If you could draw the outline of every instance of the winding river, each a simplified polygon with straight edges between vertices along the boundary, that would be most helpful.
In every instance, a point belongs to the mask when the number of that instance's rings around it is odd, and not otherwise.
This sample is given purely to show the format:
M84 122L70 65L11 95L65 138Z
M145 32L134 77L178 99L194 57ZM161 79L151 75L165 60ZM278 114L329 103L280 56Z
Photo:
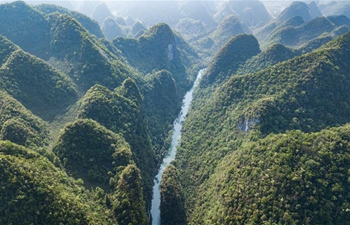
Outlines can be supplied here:
M164 169L175 159L176 149L181 137L182 124L184 121L188 112L191 103L193 98L193 91L197 86L201 77L205 70L200 70L195 81L193 87L186 94L183 100L182 108L178 116L174 122L173 128L173 132L170 146L167 154L164 158L159 170L158 174L155 176L153 190L153 196L151 208L152 221L152 225L161 225L160 211L159 207L160 207L160 183Z

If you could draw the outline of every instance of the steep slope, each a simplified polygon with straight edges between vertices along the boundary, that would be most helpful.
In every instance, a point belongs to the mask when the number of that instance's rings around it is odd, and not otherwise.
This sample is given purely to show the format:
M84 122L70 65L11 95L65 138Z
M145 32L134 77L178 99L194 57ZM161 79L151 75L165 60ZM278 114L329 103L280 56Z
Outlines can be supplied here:
M121 50L123 54L127 59L129 63L140 71L145 74L164 69L172 73L177 85L180 94L183 95L190 84L182 58L185 57L180 54L177 44L175 36L173 32L168 25L163 23L155 25L140 37L136 39L116 38L113 42L116 47Z
M114 88L120 85L125 78L134 74L128 66L124 64L99 41L88 33L77 21L66 15L54 14L50 14L49 19L52 24L51 33L51 38L53 41L51 42L52 56L50 60L56 66L65 70L73 79L81 89L86 90L90 88L93 84L98 83L105 85L110 88Z
M76 179L80 178L84 180L84 183L87 188L100 186L109 191L115 184L111 180L115 179L120 174L122 169L129 164L129 160L124 160L122 156L123 152L130 152L130 148L123 138L119 136L92 120L83 120L81 119L66 125L52 151L61 159L68 174L72 174Z
M214 15L215 21L219 22L227 16L227 15L232 14L236 16L243 23L250 27L254 27L261 23L265 23L272 19L262 2L258 0L244 1L238 1L232 0L234 1L230 1L222 2L219 7L218 12Z
M197 218L190 224L228 224L232 223L243 224L262 224L266 223L275 224L349 224L350 215L347 211L350 203L348 174L350 154L350 144L349 140L350 128L347 124L346 126L322 131L318 133L306 134L299 131L293 131L278 135L272 135L253 143L249 143L236 152L226 157L219 166L217 176L213 176L208 183L202 190L205 191L205 195L199 196L200 200L195 213Z
M345 33L349 31L348 22L349 24L348 18L343 20L339 18L334 18L331 20L326 17L320 17L305 23L298 27L282 27L274 30L266 39L262 45L268 46L274 43L280 43L288 46L295 47L299 46L319 37L326 36L326 35L335 37ZM336 22L334 24L332 20Z
M0 85L1 89L5 90L37 115L46 120L52 120L56 114L64 109L77 99L77 93L75 87L70 79L66 76L53 68L44 61L20 50L12 52L0 69Z
M155 73L147 77L148 88L144 92L144 104L145 112L147 116L148 120L150 135L155 150L157 155L162 155L167 148L164 144L164 140L168 137L168 133L172 128L174 118L177 116L180 106L180 102L178 102L179 96L176 89L176 84L170 72L163 70Z
M209 35L197 41L195 44L198 50L202 52L204 48L208 51L208 55L211 55L217 52L218 49L222 47L225 43L235 36L241 34L247 33L251 33L251 31L249 31L249 28L245 29L244 28L243 24L232 14L230 14L222 20L218 26L217 26L216 30Z
M249 59L238 69L237 73L241 74L245 74L252 73L259 71L268 67L287 60L292 58L300 54L298 51L288 48L283 45L279 44L275 44L268 49L253 57Z
M217 85L222 83L229 79L231 75L236 73L240 65L245 63L245 61L256 55L260 53L259 44L255 37L251 35L239 35L234 37L225 44L218 52L210 63L206 72L202 79L201 87L205 87L209 86L213 84Z
M293 2L287 7L274 19L265 25L259 28L255 29L255 34L258 40L262 41L269 36L271 36L271 32L275 32L278 30L288 29L288 27L296 27L300 26L304 23L322 16L314 2L311 2L309 5L303 2L297 1ZM319 28L315 23L313 29Z
M289 19L283 23L279 24L278 23L276 20L271 21L271 22L264 26L255 30L254 34L259 41L261 42L263 41L275 30L281 29L289 27L297 27L301 26L305 22L302 17L298 16L296 16Z
M2 4L0 6L0 33L16 44L20 46L23 50L45 59L47 58L47 50L49 46L50 42L49 33L50 25L43 14L21 1L15 1L17 2Z
M142 99L141 95L134 81L127 79L123 84L119 91L120 93L115 92L115 93L100 85L96 85L91 88L83 98L81 107L79 111L78 118L86 118L93 119L114 132L122 134L125 139L130 145L133 156L133 159L138 167L140 168L143 180L144 195L148 202L151 198L151 193L153 174L156 168L156 159L155 154L152 148L151 141L148 134L146 121L144 115Z
M112 17L107 17L103 22L102 26L102 30L106 38L110 41L111 41L115 38L119 36L125 37L126 36L124 32L120 26L118 24Z
M48 134L49 132L45 123L39 118L34 115L29 111L20 103L4 91L0 91L0 129L1 127L0 136L0 140L8 140L14 143L28 147L43 147L48 144Z
M201 224L205 218L211 218L218 223L226 223L217 219L219 219L232 214L228 212L221 214L211 207L200 207L203 201L199 200L202 195L210 186L208 179L221 176L217 165L224 160L225 156L241 147L244 140L248 139L255 141L271 133L283 133L289 130L297 129L306 132L314 132L329 127L342 125L350 121L348 110L350 104L349 99L349 67L350 63L348 55L350 51L350 34L349 32L315 51L268 68L257 73L240 76L233 76L223 85L217 88L215 92L208 94L204 88L196 93L193 106L184 125L181 146L178 150L175 164L182 176L181 181L186 202L185 207L189 221L196 221L192 224ZM322 213L315 215L317 221L322 220ZM300 218L306 210L292 216ZM269 211L269 207L261 206L263 210ZM253 221L253 214L249 215L249 221ZM231 192L230 187L221 192ZM335 221L337 217L333 216L329 221ZM227 216L228 221L232 221L233 217ZM211 196L217 192L208 192ZM244 213L238 207L238 213ZM225 205L225 210L231 207ZM271 201L278 201L274 197ZM233 198L228 196L228 201ZM327 176L327 182L331 182ZM219 67L224 68L224 64ZM231 68L227 64L226 68ZM267 218L272 218L267 214Z
M120 85L125 78L134 75L131 69L123 63L98 40L95 35L91 35L80 23L69 15L56 12L46 16L24 2L15 2L1 5L0 10L1 14L0 21L1 26L0 33L5 36L26 51L39 57L47 61L52 65L70 76L80 90L85 91L89 89L93 84L98 83L103 84L112 89Z
M102 38L104 37L98 23L97 23L84 14L79 13L75 11L71 11L65 8L56 5L48 4L41 4L37 6L34 7L38 10L46 15L52 13L57 12L61 14L69 15L75 19L87 30L98 38Z
M309 7L306 3L299 1L295 1L297 2L293 2L290 6L283 10L276 20L279 24L285 22L291 18L296 16L300 16L305 22L312 20L310 19L314 19L311 15L311 11Z
M6 62L7 58L15 51L19 49L19 47L14 44L14 43L10 41L5 37L1 35L0 36L0 65L1 65Z
M109 17L114 17L109 8L105 2L102 2L97 5L96 6L92 12L90 16L100 24L102 25L104 20Z
M94 201L93 199L79 183L68 176L44 157L33 151L7 141L0 141L0 183L2 187L0 191L0 223L3 224L93 224L107 224L116 223L107 207L101 205Z

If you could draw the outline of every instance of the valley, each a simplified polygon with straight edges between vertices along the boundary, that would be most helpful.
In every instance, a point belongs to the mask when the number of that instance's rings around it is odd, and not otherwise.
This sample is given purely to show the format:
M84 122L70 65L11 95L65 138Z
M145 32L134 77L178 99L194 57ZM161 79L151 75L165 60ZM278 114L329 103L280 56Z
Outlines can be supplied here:
M350 3L343 1L267 1L263 0L241 1L183 1L42 1L26 1L0 2L0 224L113 224L128 225L279 224L350 224L350 193L348 189L350 172L350 113L350 58Z

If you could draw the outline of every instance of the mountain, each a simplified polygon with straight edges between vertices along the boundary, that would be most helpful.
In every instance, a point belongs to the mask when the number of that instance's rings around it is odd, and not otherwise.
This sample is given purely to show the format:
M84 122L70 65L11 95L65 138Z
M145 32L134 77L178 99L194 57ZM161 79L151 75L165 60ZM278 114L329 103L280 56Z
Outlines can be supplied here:
M58 12L58 13L68 15L72 17L78 21L83 27L98 38L102 38L104 37L98 23L87 16L83 14L73 11L67 9L56 5L48 4L42 4L34 7L36 8L36 9L43 13L47 15L51 13Z
M119 86L125 78L134 75L129 66L125 65L111 52L106 47L96 36L92 35L76 20L68 15L57 13L52 13L46 16L24 2L15 2L1 5L0 6L1 15L0 18L0 33L5 36L26 51L47 61L53 66L68 75L76 85L79 90L86 91L97 82L112 88ZM40 38L33 38L38 36Z
M0 168L1 174L0 179L0 183L2 187L0 191L0 207L1 211L0 224L29 224L33 223L46 224L105 224L116 223L107 207L100 204L94 199L93 194L85 190L81 185L81 181L77 181L68 176L45 157L34 151L12 143L8 141L0 141Z
M0 114L0 140L8 140L14 143L28 147L43 147L47 145L49 141L48 138L49 131L46 123L41 119L28 110L19 102L4 91L0 91L0 109L1 107Z
M50 42L49 33L50 29L50 25L46 19L44 15L37 10L32 7L21 1L16 2L3 4L0 5L0 34L6 37L13 42L21 47L25 51L29 52L41 58L47 58L47 49L49 49Z
M18 49L10 54L7 59L0 69L0 85L1 89L5 90L19 101L26 107L41 117L46 120L52 120L57 113L57 112L61 111L77 100L77 93L74 85L70 78L56 70L44 61Z
M244 23L249 27L255 27L259 24L268 22L271 18L263 3L259 0L245 1L240 1L230 0L232 1L222 2L219 6L218 12L214 15L215 21L219 22L223 19L230 14L235 15L238 19Z
M291 18L296 16L300 16L305 22L312 20L310 19L314 19L311 15L311 11L309 7L306 3L299 1L295 1L297 2L293 2L290 6L283 10L276 20L277 20L279 24L285 22Z
M164 140L168 137L168 132L172 127L173 118L177 116L180 108L180 102L176 101L179 99L179 95L177 91L176 83L170 72L163 70L150 75L147 80L148 85L148 89L144 91L144 104L145 112L148 118L148 123L152 126L149 126L150 135L154 148L158 150L156 153L159 155L163 154L167 148L164 144Z
M349 125L342 127L324 130L318 133L305 134L299 131L290 131L284 134L270 135L256 142L247 144L236 152L226 157L218 167L221 175L211 177L204 195L198 196L201 203L194 213L197 217L192 224L213 224L218 223L227 224L231 223L248 224L278 223L291 224L307 223L312 224L349 224L349 215L345 211L349 202L347 173L349 156Z
M243 34L234 37L225 44L218 52L214 57L209 65L207 70L201 81L201 87L205 87L209 86L213 84L219 84L225 82L232 75L237 71L240 65L245 63L245 61L254 56L260 53L259 43L253 35L249 35Z
M105 19L108 19L106 18L110 17L114 18L114 16L111 12L109 8L106 3L103 2L97 5L96 6L92 12L90 16L100 24L102 25Z
M248 27L247 29L233 14L230 14L220 22L215 31L210 34L210 35L199 40L196 44L197 48L200 49L208 49L208 50L211 54L216 53L218 49L222 46L228 41L235 36L241 34L247 33L251 33L251 32ZM210 45L206 44L208 43L212 43Z
M297 27L289 26L278 28L276 28L265 40L263 45L268 46L274 43L280 43L291 47L295 47L299 46L319 37L326 36L326 35L335 37L345 33L349 30L348 24L350 19L344 17L344 20L339 18L335 18L331 19L327 17L318 17ZM332 22L335 21L335 23Z
M118 92L114 93L103 86L97 85L93 86L86 94L82 100L82 104L79 110L78 117L83 118L92 119L98 122L102 125L116 133L120 133L130 145L133 155L133 159L140 170L143 178L143 185L145 196L148 202L151 198L150 193L151 193L153 181L153 173L156 168L156 158L149 135L143 109L142 96L137 86L133 80L128 79L122 83L122 86Z
M293 17L281 24L278 24L277 21L274 20L262 27L255 30L255 35L260 42L264 41L267 37L271 35L271 33L275 31L276 30L280 30L289 27L298 27L305 23L305 21L300 16L297 16Z
M102 30L106 38L110 41L111 41L115 38L119 36L125 37L126 35L120 26L112 17L107 17L103 22L102 26Z
M207 8L205 3L201 1L195 1L185 0L187 1L183 1L179 2L179 9L181 13L183 18L189 18L194 20L198 20L202 22L207 26L210 27L215 25L215 23Z
M182 18L176 25L176 30L180 32L183 36L187 36L192 37L190 36L195 36L200 33L203 33L205 30L205 24L201 21L188 18Z
M348 17L350 17L350 3L346 1L332 1L322 7L322 13L327 16L336 15L344 15Z
M333 165L337 174L336 177L346 177L347 169L335 169L342 167L336 155L331 161L328 156L322 157L320 152L325 151L330 155L333 150L341 156L347 148L347 134L343 135L344 145L339 141L335 141L327 134L349 132L340 130L320 131L329 127L342 126L350 121L348 111L350 94L348 90L349 70L350 32L329 42L322 47L312 52L277 64L255 73L236 76L230 76L229 80L222 84L220 79L209 83L203 78L200 85L217 87L214 92L208 92L207 88L196 91L194 101L183 127L182 140L174 165L181 176L180 182L185 201L184 206L189 224L202 224L229 223L235 221L242 223L257 223L295 220L302 221L312 218L315 224L325 221L332 223L347 223L347 214L338 215L321 213L325 211L329 212L342 211L343 206L349 204L347 198L333 198L346 193L346 179L334 180L320 171L321 165ZM221 74L230 70L233 61L226 60L226 64L218 64L209 70L214 71L221 69ZM320 166L316 166L315 170L311 168L309 153L320 158ZM299 177L298 183L289 168L294 168L308 175ZM309 187L317 187L312 183L322 181L328 184L314 191L310 191ZM289 211L283 201L287 201L293 210ZM301 133L321 132L321 134L303 134ZM261 179L265 176L269 178L267 183ZM323 187L333 189L333 192L326 191ZM278 167L284 174L275 171ZM253 185L258 180L260 185ZM261 158L253 154L261 154ZM304 207L299 206L303 201ZM309 207L317 209L311 211ZM275 206L277 211L272 210ZM298 198L293 197L297 194Z
M114 133L92 120L85 120L81 119L66 125L53 149L53 151L61 160L68 174L72 174L77 179L84 179L84 184L87 188L101 186L106 190L110 190L111 186L115 184L111 181L130 163L130 159L125 161L122 156L123 151L131 153L130 147L122 137Z
M322 14L316 2L314 1L313 1L309 3L308 6L310 10L310 14L311 18L315 18L323 16L322 15Z
M274 19L270 21L262 27L259 27L254 30L257 37L259 41L264 41L269 35L271 38L271 34L276 32L277 30L281 30L286 29L290 27L296 27L300 26L304 23L322 16L315 2L312 2L308 4L298 1L293 2L287 7ZM322 29L322 27L314 27L314 29L318 28Z
M131 28L131 34L134 38L138 32L142 30L145 31L148 29L140 22L138 21L136 22L135 22Z
M276 64L290 59L300 54L301 55L298 51L288 48L285 46L281 44L276 44L271 46L271 47L255 56L249 59L241 66L237 72L237 73L242 74L253 73L259 71L268 67Z
M121 50L129 64L145 74L165 69L172 73L181 95L185 94L185 90L189 87L188 77L186 75L186 68L182 59L187 56L180 53L188 52L189 51L184 49L181 51L176 40L179 40L167 24L162 23L153 26L149 29L140 37L136 39L125 38L119 37L113 40L113 43L117 49Z

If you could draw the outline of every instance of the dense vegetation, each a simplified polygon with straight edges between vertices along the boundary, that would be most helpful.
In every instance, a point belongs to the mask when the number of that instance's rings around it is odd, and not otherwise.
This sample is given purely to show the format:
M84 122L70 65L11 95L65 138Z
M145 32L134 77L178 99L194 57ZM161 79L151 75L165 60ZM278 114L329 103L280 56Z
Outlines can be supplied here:
M46 124L39 118L34 115L29 111L20 103L15 99L3 91L0 91L0 125L1 129L0 138L3 140L8 140L20 145L28 147L40 147L45 146L48 142L48 132Z
M21 218L30 213L33 217L28 216L28 223L110 224L118 222L122 224L148 224L149 220L147 211L150 206L153 178L158 161L163 157L165 143L172 123L180 108L181 97L193 80L193 63L197 58L196 53L181 37L164 24L156 25L141 38L149 54L155 54L147 71L132 67L124 53L105 39L100 39L103 35L96 22L81 14L53 5L41 5L33 7L23 2L0 4L0 104L1 108L0 129L0 138L35 150L59 173L66 177L72 185L67 189L61 189L67 182L52 174L51 180L58 179L54 186L59 187L44 200L51 201L53 206L44 210L33 207L34 202L41 204L42 199L33 200L27 188L13 186L13 191L18 190L27 201L22 201L23 206L17 211L6 207L8 199L1 200L4 223L9 224L13 218L12 211ZM41 166L37 166L37 173L31 175L30 180L45 180L50 172L45 173ZM70 202L70 197L64 202L58 196L81 196L75 193L83 193L83 204L76 200L77 206ZM165 61L159 57L157 48L161 40L170 40L171 47L166 42L164 50ZM1 177L1 182L6 183L8 179L16 179L16 174ZM138 23L132 23L134 32L144 28ZM52 186L44 181L40 187ZM58 212L51 218L48 214ZM91 189L91 193L86 192L85 188ZM59 213L57 207L63 207ZM88 205L92 209L85 209Z
M195 211L196 217L192 224L333 224L349 224L349 178L350 142L349 138L350 126L346 126L322 131L318 133L306 134L299 131L291 131L284 134L272 135L253 143L249 143L233 154L226 157L218 167L221 176L212 177L202 191L206 192L204 196L199 196L198 207Z
M307 132L314 132L329 127L342 125L349 122L348 110L349 100L348 83L350 62L346 56L349 52L350 32L313 52L278 64L256 73L239 76L233 76L213 93L204 89L197 92L194 104L184 125L184 133L181 146L177 156L176 165L182 175L181 184L186 201L185 208L190 222L201 224L204 214L208 215L212 214L221 219L226 219L223 215L227 216L226 221L232 221L237 220L227 211L211 211L214 207L206 207L207 211L202 208L192 211L202 204L200 198L210 185L208 179L218 179L221 175L221 169L217 168L218 163L226 161L224 157L230 153L241 148L242 144L246 139L257 140L271 133L283 133L289 130L297 129ZM246 222L253 218L253 214L249 218L242 223ZM218 220L217 224L225 223L227 222ZM228 66L220 66L220 68L231 68ZM230 186L222 190L230 190ZM225 205L224 210L229 209ZM214 83L210 85L218 85Z
M124 151L130 151L130 149L124 150L131 147L119 136L92 120L78 120L71 124L68 124L62 132L56 144L53 149L53 151L61 160L68 174L72 174L76 179L80 178L84 180L84 184L89 188L91 186L95 187L97 186L108 187L111 179L111 185L112 185L119 168L129 164L127 159L125 163L121 160L124 159L119 155Z
M133 155L133 159L138 167L140 168L144 184L143 186L147 200L151 199L150 193L152 188L153 180L153 174L156 169L156 162L154 150L153 150L149 136L143 110L141 95L135 83L130 78L123 83L122 88L115 93L100 85L96 85L90 89L84 97L80 111L78 116L81 118L88 118L93 119L114 132L123 134L124 138L130 145Z
M53 119L53 116L60 110L68 106L77 99L77 93L74 84L68 77L51 67L44 61L20 50L16 50L9 55L6 61L2 66L0 70L0 87L18 100L25 106L36 114L40 116L44 119Z
M87 191L82 187L80 183L69 177L61 170L55 166L46 158L33 151L7 141L0 141L0 206L0 223L3 224L110 224L115 222L110 211L105 207L97 203Z
M207 67L183 127L181 142L176 159L164 172L161 182L161 224L349 224L350 197L349 193L350 105L350 32L350 19L343 15L332 15L331 10L345 13L348 4L312 2L308 4L301 2L292 3L273 19L260 1L215 1L147 2L131 4L120 2L99 3L95 2L73 3L69 7L85 11L97 21L77 12L53 5L45 4L32 6L22 1L0 4L0 224L149 224L153 178L167 150L173 122L181 108L181 99L192 85L199 68ZM114 7L122 6L130 15L125 17ZM158 15L170 24L156 23ZM135 12L144 12L139 18Z

